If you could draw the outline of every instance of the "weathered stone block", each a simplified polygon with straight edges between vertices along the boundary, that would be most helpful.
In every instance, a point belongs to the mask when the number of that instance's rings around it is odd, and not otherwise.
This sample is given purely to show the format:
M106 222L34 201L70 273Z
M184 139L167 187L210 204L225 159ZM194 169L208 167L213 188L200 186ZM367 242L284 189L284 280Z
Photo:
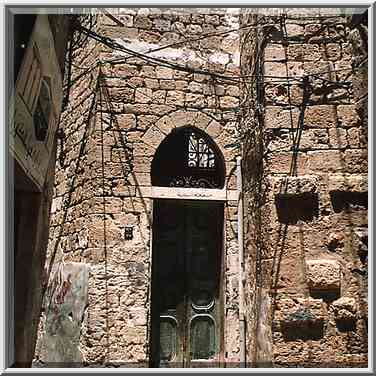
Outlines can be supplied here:
M155 152L155 146L146 144L147 143L141 142L137 142L139 143L134 143L133 154L134 157L141 156L153 156Z
M329 310L334 316L336 320L355 320L357 317L358 309L358 305L355 298L345 297L340 297L342 298L338 299L331 304Z
M286 58L285 50L283 46L278 44L270 44L268 45L267 45L264 51L264 57L265 61L281 60L285 60Z
M168 79L161 79L160 82L160 88L164 90L174 90L176 88L175 85L175 81Z
M153 93L151 89L147 88L137 88L135 92L135 101L141 103L149 103L151 102L153 98L152 97Z
M128 86L135 88L139 87L143 87L144 85L144 79L142 77L134 76L135 77L130 77L127 82Z
M293 155L291 152L277 152L270 155L267 159L267 164L270 170L275 173L279 173L286 174L290 173ZM296 160L297 169L298 173L307 173L309 170L309 159L306 153L298 153Z
M304 33L305 38L308 39L313 36L318 35L325 32L326 26L318 23L313 23L305 26Z
M159 89L160 85L159 87L159 81L156 79L145 78L144 81L146 87L152 89Z
M310 61L308 62L304 62L303 65L304 70L304 74L308 75L317 74L321 74L318 76L327 79L335 79L334 64L331 62L326 62L320 61L322 62L314 61Z
M240 90L239 86L227 86L226 89L226 95L231 96L237 97L240 96Z
M360 124L361 119L356 110L356 106L354 105L338 105L337 108L338 121L341 126L346 128L355 127L359 126Z
M304 34L304 28L302 25L294 24L286 24L286 30L288 38L294 38L292 39L302 38Z
M183 106L185 101L185 93L182 91L168 91L166 99L166 104L171 105Z
M158 127L154 125L155 126L150 127L142 138L142 141L152 147L154 147L158 146L165 137L165 136Z
M223 108L233 108L238 106L239 104L239 99L235 97L229 96L225 96L220 98L220 106Z
M299 108L285 109L282 107L270 106L265 107L265 128L296 128L298 124L299 112Z
M188 87L188 83L187 81L179 80L177 81L175 81L175 86L176 90L181 91L183 91L187 89Z
M172 32L164 32L162 35L162 37L160 43L163 45L167 45L177 43L179 42L181 37L180 36L179 34Z
M188 90L194 93L201 93L203 92L203 88L202 84L200 84L196 82L193 81L189 83Z
M322 323L326 317L326 314L323 301L321 299L305 298L296 298L292 299L288 298L283 298L276 301L275 321L280 324L298 327L307 325L309 323Z
M155 29L159 31L170 31L171 27L171 23L169 20L156 18L153 22L154 26Z
M153 31L140 31L139 34L138 39L141 41L148 42L146 43L156 44L160 41L161 37L161 34L157 32Z
M172 79L173 77L173 69L165 67L156 67L155 69L157 78L162 79Z
M329 192L336 191L342 191L347 192L345 191L358 192L368 192L368 176L365 174L329 174L328 189Z
M322 151L308 151L307 155L309 162L309 169L313 172L320 172L324 171L329 172L338 172L345 171L346 167L344 163L344 153L338 150L324 150Z
M341 49L340 44L334 43L329 43L321 45L321 50L322 56L328 60L333 61L338 61L341 57Z
M222 131L222 127L223 128L221 124L214 120L212 120L207 127L205 131L214 139L219 136Z
M227 53L231 54L235 54L238 51L239 47L239 40L237 36L232 35L228 35L227 37L222 38L222 50Z
M162 116L170 112L175 109L171 106L165 105L152 104L147 107L148 108L147 112L154 115Z
M265 76L281 77L285 77L286 75L286 65L283 63L271 62L267 62L264 64L264 68Z
M214 25L220 25L220 20L219 15L206 15L204 16L205 20L205 24L206 23Z
M197 112L199 113L194 113L193 120L193 125L202 130L205 130L208 125L212 120L212 118L202 112Z
M368 154L366 149L349 149L345 151L345 157L344 157L346 165L347 171L351 173L367 173L368 169Z
M317 192L318 188L318 177L313 175L303 175L295 177L275 177L271 179L273 186L273 190L275 194L292 195L297 195L305 193L312 193Z
M195 94L187 93L186 95L185 102L189 105L196 107L204 107L205 105L205 96L204 96L200 94Z
M195 118L197 114L194 112L180 111L180 110L172 113L169 117L171 121L171 122L176 128L193 124Z
M193 35L202 33L202 27L199 25L195 25L191 24L186 27L186 32L189 34L193 34Z
M308 284L310 289L322 291L327 290L336 290L340 289L341 281L341 267L338 261L334 260L322 259L316 260L308 260L306 263Z
M319 47L315 45L299 44L293 44L288 46L288 58L293 60L300 61L315 61L320 60L321 56L320 52Z
M354 148L359 148L364 145L361 144L361 130L360 130L357 128L352 128L347 130L347 138L349 147Z
M157 77L156 74L155 67L146 65L142 67L140 74L140 76L145 77L151 78L155 78Z
M336 127L338 128L331 128L328 130L329 138L329 143L332 148L344 149L348 146L347 133L345 129Z
M153 115L140 115L138 116L137 117L137 128L145 130L146 129L150 127L150 125L155 123L158 119L158 117Z
M164 104L166 101L166 91L164 90L155 90L157 91L153 91L152 98L153 102L155 103Z
M151 20L147 17L142 15L138 15L134 17L134 27L135 27L143 29L151 29L153 26L153 24Z
M304 118L304 124L306 127L319 128L328 128L336 126L336 113L334 105L315 105L313 106L309 106L305 109Z

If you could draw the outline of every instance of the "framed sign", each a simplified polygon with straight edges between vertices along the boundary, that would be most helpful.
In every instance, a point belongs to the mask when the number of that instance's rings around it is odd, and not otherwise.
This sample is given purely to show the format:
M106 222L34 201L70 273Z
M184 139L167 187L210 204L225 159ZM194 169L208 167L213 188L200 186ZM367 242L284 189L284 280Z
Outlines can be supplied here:
M62 98L62 78L55 50L54 41L47 14L37 16L33 31L29 41L16 83L14 93L10 103L9 143L11 152L26 174L36 186L38 190L42 191L52 151L54 136L58 123Z

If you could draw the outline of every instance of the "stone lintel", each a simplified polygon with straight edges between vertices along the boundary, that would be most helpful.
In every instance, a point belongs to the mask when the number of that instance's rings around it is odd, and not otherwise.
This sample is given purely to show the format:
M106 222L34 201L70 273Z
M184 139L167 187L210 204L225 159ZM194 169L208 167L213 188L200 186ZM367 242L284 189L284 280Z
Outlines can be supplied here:
M186 188L164 187L158 187L154 186L152 187L140 187L138 194L143 197L151 198L170 199L202 200L225 201L232 201L237 200L238 194L237 190L216 189L198 188Z

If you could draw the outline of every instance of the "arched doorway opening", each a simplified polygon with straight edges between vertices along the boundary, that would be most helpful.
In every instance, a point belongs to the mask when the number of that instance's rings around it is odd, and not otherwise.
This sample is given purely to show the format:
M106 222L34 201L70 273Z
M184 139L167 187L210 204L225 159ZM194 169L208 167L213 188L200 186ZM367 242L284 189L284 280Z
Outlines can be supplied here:
M152 367L199 367L212 366L220 362L223 345L222 275L223 255L223 203L218 201L192 200L155 199L153 208L152 307L151 363ZM205 133L192 127L179 129L171 134L162 142L155 155L152 165L152 185L169 187L173 189L196 188L223 188L225 175L223 159L216 145Z
M223 157L217 146L207 134L200 130L194 127L185 127L176 129L169 134L161 144L157 150L152 163L152 186L160 186L202 188L223 188L225 180L225 171Z

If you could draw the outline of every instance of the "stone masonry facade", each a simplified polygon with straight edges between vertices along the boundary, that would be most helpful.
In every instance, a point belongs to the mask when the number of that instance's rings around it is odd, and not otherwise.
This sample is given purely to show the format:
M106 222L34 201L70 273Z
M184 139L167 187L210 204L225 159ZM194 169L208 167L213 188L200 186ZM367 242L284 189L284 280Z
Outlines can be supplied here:
M44 304L34 362L35 366L54 364L88 366L112 366L116 365L148 367L150 359L153 205L152 162L160 144L175 129L192 126L206 133L218 147L225 164L222 294L223 338L219 361L232 367L241 361L242 337L239 310L241 295L241 267L245 270L244 292L246 361L249 367L264 365L278 367L321 365L332 367L367 364L367 191L367 23L365 18L341 15L338 10L307 11L274 9L182 9L112 8L94 15L83 15L68 53L70 68L65 70L67 98L60 120L45 283ZM236 165L237 156L242 156L244 220L244 263L239 260Z
M154 57L166 58L192 69L192 73L158 65L139 58L123 59L126 55L89 39L74 52L69 102L62 116L60 128L65 132L57 152L58 158L50 235L49 260L46 267L50 283L46 296L36 363L81 363L85 365L124 364L148 365L151 319L150 315L152 199L147 196L151 186L151 163L160 143L175 128L194 126L209 135L223 155L226 169L225 190L234 191L236 187L235 168L238 153L236 127L240 91L236 82L220 80L209 75L194 73L194 69L212 69L226 76L239 75L239 57L237 32L177 45L150 55ZM238 27L238 17L225 10L192 13L188 10L110 9L111 13L124 24L119 26L103 14L97 16L92 30L127 47L143 51L176 43L189 37L194 40L207 33L219 34ZM236 196L226 201L225 214L224 336L223 362L239 362L239 354L237 211ZM133 228L133 240L125 240L125 227ZM69 311L78 312L73 321L69 319ZM79 282L72 281L74 274Z
M367 278L368 274L367 189L367 20L358 16L348 17L337 9L286 9L261 9L243 15L240 25L263 24L259 29L245 29L241 37L244 53L241 64L242 75L263 74L262 82L244 82L242 104L250 104L242 120L244 139L243 159L245 216L245 241L247 253L247 318L253 334L248 337L248 356L251 361L278 367L311 366L322 367L367 366Z

